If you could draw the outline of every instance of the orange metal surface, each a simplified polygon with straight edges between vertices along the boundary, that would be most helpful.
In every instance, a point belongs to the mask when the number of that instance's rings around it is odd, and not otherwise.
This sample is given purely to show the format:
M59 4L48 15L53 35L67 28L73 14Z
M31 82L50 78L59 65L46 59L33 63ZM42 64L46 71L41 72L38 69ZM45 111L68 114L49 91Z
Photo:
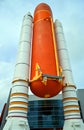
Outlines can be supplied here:
M53 27L52 14L50 7L46 4L42 3L37 6L34 13L34 22L33 33L32 50L32 56L31 69L30 88L32 92L36 95L40 97L49 98L47 97L52 97L56 95L60 92L62 88L62 84L59 80L55 79L42 77L43 74L46 74L52 76L59 76L59 68L58 59L57 55L56 48L54 41Z

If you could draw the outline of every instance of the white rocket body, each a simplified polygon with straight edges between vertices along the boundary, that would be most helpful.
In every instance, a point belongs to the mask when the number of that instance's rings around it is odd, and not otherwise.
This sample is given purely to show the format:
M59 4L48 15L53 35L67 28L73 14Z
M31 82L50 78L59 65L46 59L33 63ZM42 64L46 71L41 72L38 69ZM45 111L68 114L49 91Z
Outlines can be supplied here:
M18 56L15 68L14 78L12 82L12 88L10 96L10 100L8 114L7 120L5 125L3 129L4 130L29 130L28 120L27 119L28 103L28 89L29 73L29 69L30 53L31 42L32 30L32 18L30 13L29 13L25 15L23 21L21 32L20 42L19 47Z
M62 92L63 98L64 115L65 120L64 122L64 126L63 130L82 130L84 129L84 125L81 118L80 113L79 107L78 100L76 93L76 88L74 83L71 69L69 61L68 53L66 45L64 36L63 31L63 29L61 24L57 19L55 22L55 30L57 42L58 51L59 59L60 66L61 66L63 71L62 74L64 77L64 87Z

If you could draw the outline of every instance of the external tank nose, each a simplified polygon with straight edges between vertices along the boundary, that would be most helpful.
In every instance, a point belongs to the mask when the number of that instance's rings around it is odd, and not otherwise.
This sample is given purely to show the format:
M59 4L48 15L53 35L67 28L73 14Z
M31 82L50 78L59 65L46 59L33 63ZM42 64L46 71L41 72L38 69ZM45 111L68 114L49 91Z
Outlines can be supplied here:
M35 9L34 14L34 22L38 21L39 19L43 19L44 18L45 19L47 17L52 17L52 12L50 7L48 7L50 6L44 3L40 3Z

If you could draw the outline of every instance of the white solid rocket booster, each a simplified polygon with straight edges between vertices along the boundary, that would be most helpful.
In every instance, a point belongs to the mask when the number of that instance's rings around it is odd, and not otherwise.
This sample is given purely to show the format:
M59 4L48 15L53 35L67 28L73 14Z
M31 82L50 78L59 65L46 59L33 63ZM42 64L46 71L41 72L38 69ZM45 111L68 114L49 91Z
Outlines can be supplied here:
M69 60L68 53L65 41L63 30L61 23L60 24L59 20L56 20L55 23L55 28L57 43L58 50L59 60L60 66L62 67L63 71L62 73L64 77L64 87L62 92L63 98L64 115L65 120L64 125L64 126L63 130L82 130L84 129L84 125L81 118L80 113L79 107L78 100L76 93L76 88L74 83L71 69Z
M31 40L32 32L32 17L30 13L28 13L24 16L23 20L23 24L22 25L20 41L18 55L17 61L16 63L14 77L12 83L12 88L10 96L10 100L8 114L7 120L5 125L3 129L4 130L29 130L28 120L27 119L28 103L28 89L29 73L29 69L30 53Z

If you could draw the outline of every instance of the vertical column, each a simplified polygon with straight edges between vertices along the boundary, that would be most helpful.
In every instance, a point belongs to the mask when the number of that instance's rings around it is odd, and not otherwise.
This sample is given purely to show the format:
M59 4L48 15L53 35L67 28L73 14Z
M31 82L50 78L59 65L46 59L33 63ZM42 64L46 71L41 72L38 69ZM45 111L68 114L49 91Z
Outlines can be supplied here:
M77 129L77 130L81 129L82 130L81 128L82 121L81 119L79 107L78 103L78 99L76 95L76 88L73 80L72 71L70 65L68 54L67 48L65 42L64 34L63 33L63 29L61 24L57 19L55 22L55 28L57 43L58 50L59 60L60 66L62 67L63 71L62 73L64 77L64 85L62 93L63 97L63 100L64 114L65 121L64 126L64 130L69 129L67 130L71 130L78 127L80 129Z
M14 77L12 83L12 88L10 96L10 100L8 114L6 125L5 124L4 130L6 129L7 130L7 129L10 130L8 129L15 130L29 130L28 122L27 119L28 103L28 88L29 74L29 70L30 54L31 39L32 33L32 17L30 13L29 13L24 16L23 21L21 32L19 48L18 53L17 61L15 66L15 70Z

